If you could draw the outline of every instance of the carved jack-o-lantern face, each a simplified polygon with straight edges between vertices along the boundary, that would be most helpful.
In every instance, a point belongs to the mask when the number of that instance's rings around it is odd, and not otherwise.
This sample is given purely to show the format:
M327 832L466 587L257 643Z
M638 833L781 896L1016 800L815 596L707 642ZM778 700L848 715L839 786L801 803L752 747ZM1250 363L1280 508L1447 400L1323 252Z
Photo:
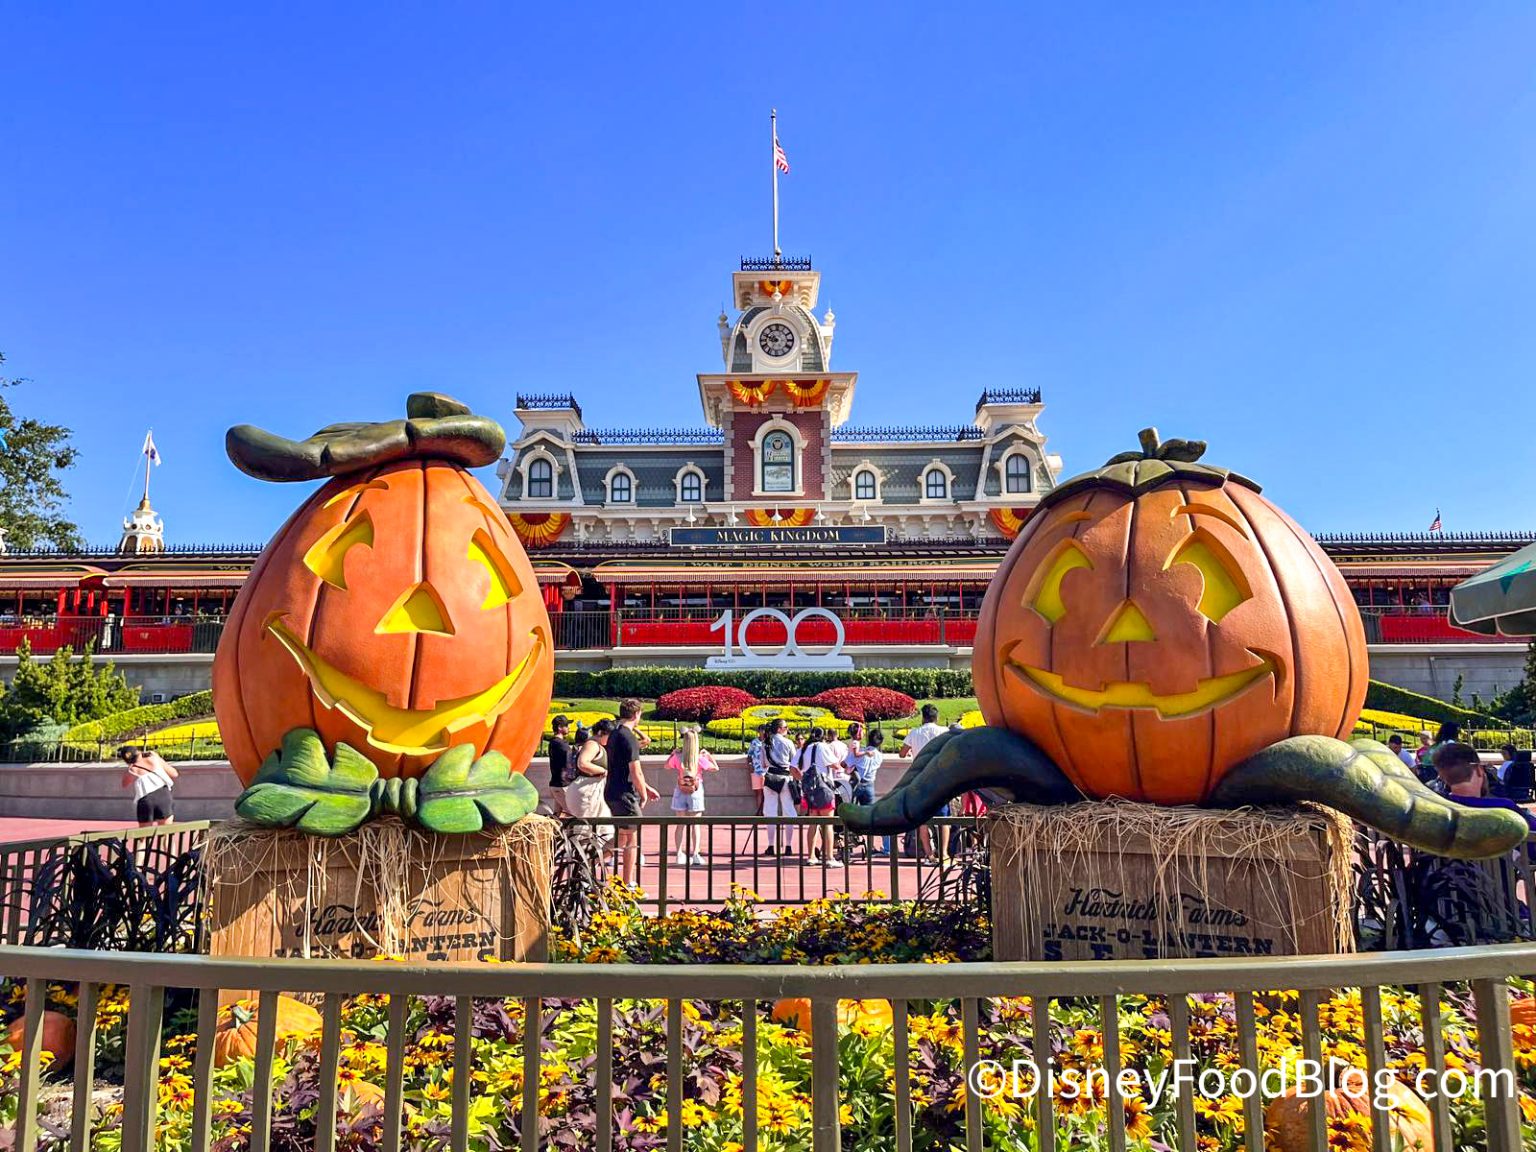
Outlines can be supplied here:
M1011 728L1033 739L1085 793L1169 803L1202 802L1227 769L1276 740L1302 733L1348 736L1363 700L1368 676L1363 627L1343 579L1311 539L1251 486L1195 466L1189 480L1170 475L1135 492L1110 484L1078 483L1030 519L989 588L975 645L974 670L981 707L989 723Z
M335 478L301 507L262 553L233 608L214 665L219 724L232 765L246 783L289 729L314 727L330 748L343 741L372 758L383 776L416 775L451 745L473 744L478 751L500 750L520 772L536 748L552 691L553 649L549 623L531 566L489 493L466 470L444 460L410 460Z

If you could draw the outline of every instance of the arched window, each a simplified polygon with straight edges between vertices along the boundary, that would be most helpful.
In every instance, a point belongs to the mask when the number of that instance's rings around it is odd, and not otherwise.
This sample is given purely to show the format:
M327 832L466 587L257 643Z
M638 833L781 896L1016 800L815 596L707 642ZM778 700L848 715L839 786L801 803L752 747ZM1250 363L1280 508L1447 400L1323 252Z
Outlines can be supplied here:
M633 496L632 481L630 475L624 472L617 472L611 476L609 486L609 503L631 503Z
M876 499L877 493L877 480L874 472L868 469L862 469L854 476L854 499L861 501L867 501Z
M946 499L948 495L948 477L941 468L931 468L925 473L924 484L925 498L932 500L939 500Z
M549 460L541 457L531 461L528 468L528 498L552 498L554 494L553 489L553 466Z
M788 431L780 429L769 432L761 441L761 478L760 491L767 493L792 493L796 491L795 443Z
M702 479L697 471L687 471L681 475L679 486L679 493L681 501L686 504L703 503L703 488Z
M1031 490L1031 483L1029 459L1021 453L1016 453L1007 457L1004 464L1005 482L1005 491L1010 494L1027 493Z

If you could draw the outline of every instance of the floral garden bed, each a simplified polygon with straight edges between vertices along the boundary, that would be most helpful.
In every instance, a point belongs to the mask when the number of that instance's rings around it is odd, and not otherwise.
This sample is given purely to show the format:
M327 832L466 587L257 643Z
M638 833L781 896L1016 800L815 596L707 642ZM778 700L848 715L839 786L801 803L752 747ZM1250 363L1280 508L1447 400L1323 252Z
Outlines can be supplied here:
M646 917L621 893L580 942L562 941L559 958L589 962L771 962L825 964L922 959L936 964L986 957L985 929L968 910L826 900L766 917L745 895L721 912ZM738 1152L744 1135L741 1003L687 1002L682 1006L685 1062L684 1145L695 1152ZM596 1110L596 1002L545 1001L542 1015L539 1102L542 1147L562 1150L592 1147ZM666 1147L666 1005L638 998L615 1000L613 1020L615 1148L647 1152ZM960 1005L942 997L909 1003L914 1149L941 1152L963 1144L965 1086ZM838 1051L844 1149L873 1152L893 1146L895 1041L884 1002L866 1001L840 1012ZM764 1150L809 1149L811 1133L811 1045L796 1004L760 1002L758 1011L757 1116ZM490 1150L517 1147L523 1086L523 1007L516 999L477 1001L474 1018L471 1148ZM405 1147L423 1152L447 1148L453 1079L454 1003L449 997L413 998L407 1014ZM338 1148L363 1151L383 1147L381 1114L386 1054L387 997L358 995L343 1005ZM1057 1064L1057 1148L1082 1152L1106 1146L1103 1090L1074 1091L1069 1074L1101 1065L1105 1040L1096 999L1060 999L1051 1003L1051 1057ZM273 1150L292 1152L312 1148L318 1095L319 1035L301 1030L281 1040L274 1070ZM189 1005L172 996L159 1090L161 1126L156 1147L175 1152L189 1147L192 1095L190 1072L197 1045ZM1160 997L1124 996L1117 1004L1123 1066L1158 1074L1174 1059L1168 1005ZM100 1005L99 1124L91 1148L115 1152L121 1144L121 1105L110 1082L121 1067L126 992L109 988ZM252 1061L244 1056L226 1063L214 1073L213 1133L220 1152L249 1148ZM1005 1063L1035 1059L1030 1001L1005 996L981 1002L980 1055ZM1233 1069L1238 1049L1235 1007L1229 996L1190 997L1191 1051L1200 1069ZM1406 1083L1425 1065L1425 1047L1416 995L1388 988L1383 997L1387 1063ZM1284 992L1258 999L1259 1061L1264 1069L1292 1066L1302 1057L1298 997ZM1343 990L1322 1001L1323 1057L1364 1068L1364 1022L1359 991ZM1032 1102L1005 1095L982 1103L987 1148L1035 1152ZM1447 1067L1474 1073L1479 1065L1475 1010L1464 989L1447 988L1442 1008ZM1123 1104L1129 1148L1152 1152L1174 1145L1174 1103L1136 1096ZM1241 1101L1195 1098L1200 1152L1236 1152L1244 1139ZM1536 1034L1517 1023L1515 1040L1526 1148L1536 1139ZM1451 1103L1457 1150L1485 1147L1480 1106L1468 1096ZM1366 1119L1347 1114L1333 1120L1329 1148L1340 1152L1370 1148ZM5 1061L0 1118L14 1117L17 1056ZM67 1086L48 1088L53 1116L67 1115ZM69 989L54 985L50 999L63 1011L74 1010ZM1269 1148L1288 1147L1272 1132ZM8 994L15 1011L22 989Z

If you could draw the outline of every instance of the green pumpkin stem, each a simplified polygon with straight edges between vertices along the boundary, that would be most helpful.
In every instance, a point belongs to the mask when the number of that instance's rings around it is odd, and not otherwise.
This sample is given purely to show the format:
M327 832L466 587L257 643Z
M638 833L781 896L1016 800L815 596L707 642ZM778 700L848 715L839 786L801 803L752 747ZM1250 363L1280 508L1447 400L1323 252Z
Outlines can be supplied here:
M1142 430L1137 434L1143 451L1148 458L1156 458L1161 443L1157 429L1153 426Z

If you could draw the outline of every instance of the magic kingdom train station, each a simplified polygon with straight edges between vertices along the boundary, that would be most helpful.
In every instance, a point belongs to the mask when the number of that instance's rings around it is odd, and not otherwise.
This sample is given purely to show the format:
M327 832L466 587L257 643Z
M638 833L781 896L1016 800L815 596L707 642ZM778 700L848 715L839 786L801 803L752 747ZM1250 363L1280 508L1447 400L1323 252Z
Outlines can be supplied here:
M519 394L508 403L518 422L496 474L501 505L532 558L553 623L562 668L703 664L732 651L826 650L838 640L855 667L968 667L978 613L989 579L1032 510L1063 474L1063 457L1048 446L1046 397L1034 386L987 388L948 424L907 425L854 419L858 373L831 367L836 321L830 307L817 316L821 277L809 259L743 259L731 278L732 313L718 316L719 369L696 376L701 421L687 429L591 423L574 394ZM258 553L259 545L170 543L147 498L126 524L119 545L76 552L12 553L0 558L0 676L24 640L36 654L89 642L127 667L153 700L205 688L225 615ZM1352 588L1366 625L1375 678L1447 699L1459 677L1463 694L1490 695L1521 680L1525 644L1461 631L1445 619L1450 588L1536 538L1522 533L1353 533L1316 536ZM1069 474L1098 461L1074 459Z

